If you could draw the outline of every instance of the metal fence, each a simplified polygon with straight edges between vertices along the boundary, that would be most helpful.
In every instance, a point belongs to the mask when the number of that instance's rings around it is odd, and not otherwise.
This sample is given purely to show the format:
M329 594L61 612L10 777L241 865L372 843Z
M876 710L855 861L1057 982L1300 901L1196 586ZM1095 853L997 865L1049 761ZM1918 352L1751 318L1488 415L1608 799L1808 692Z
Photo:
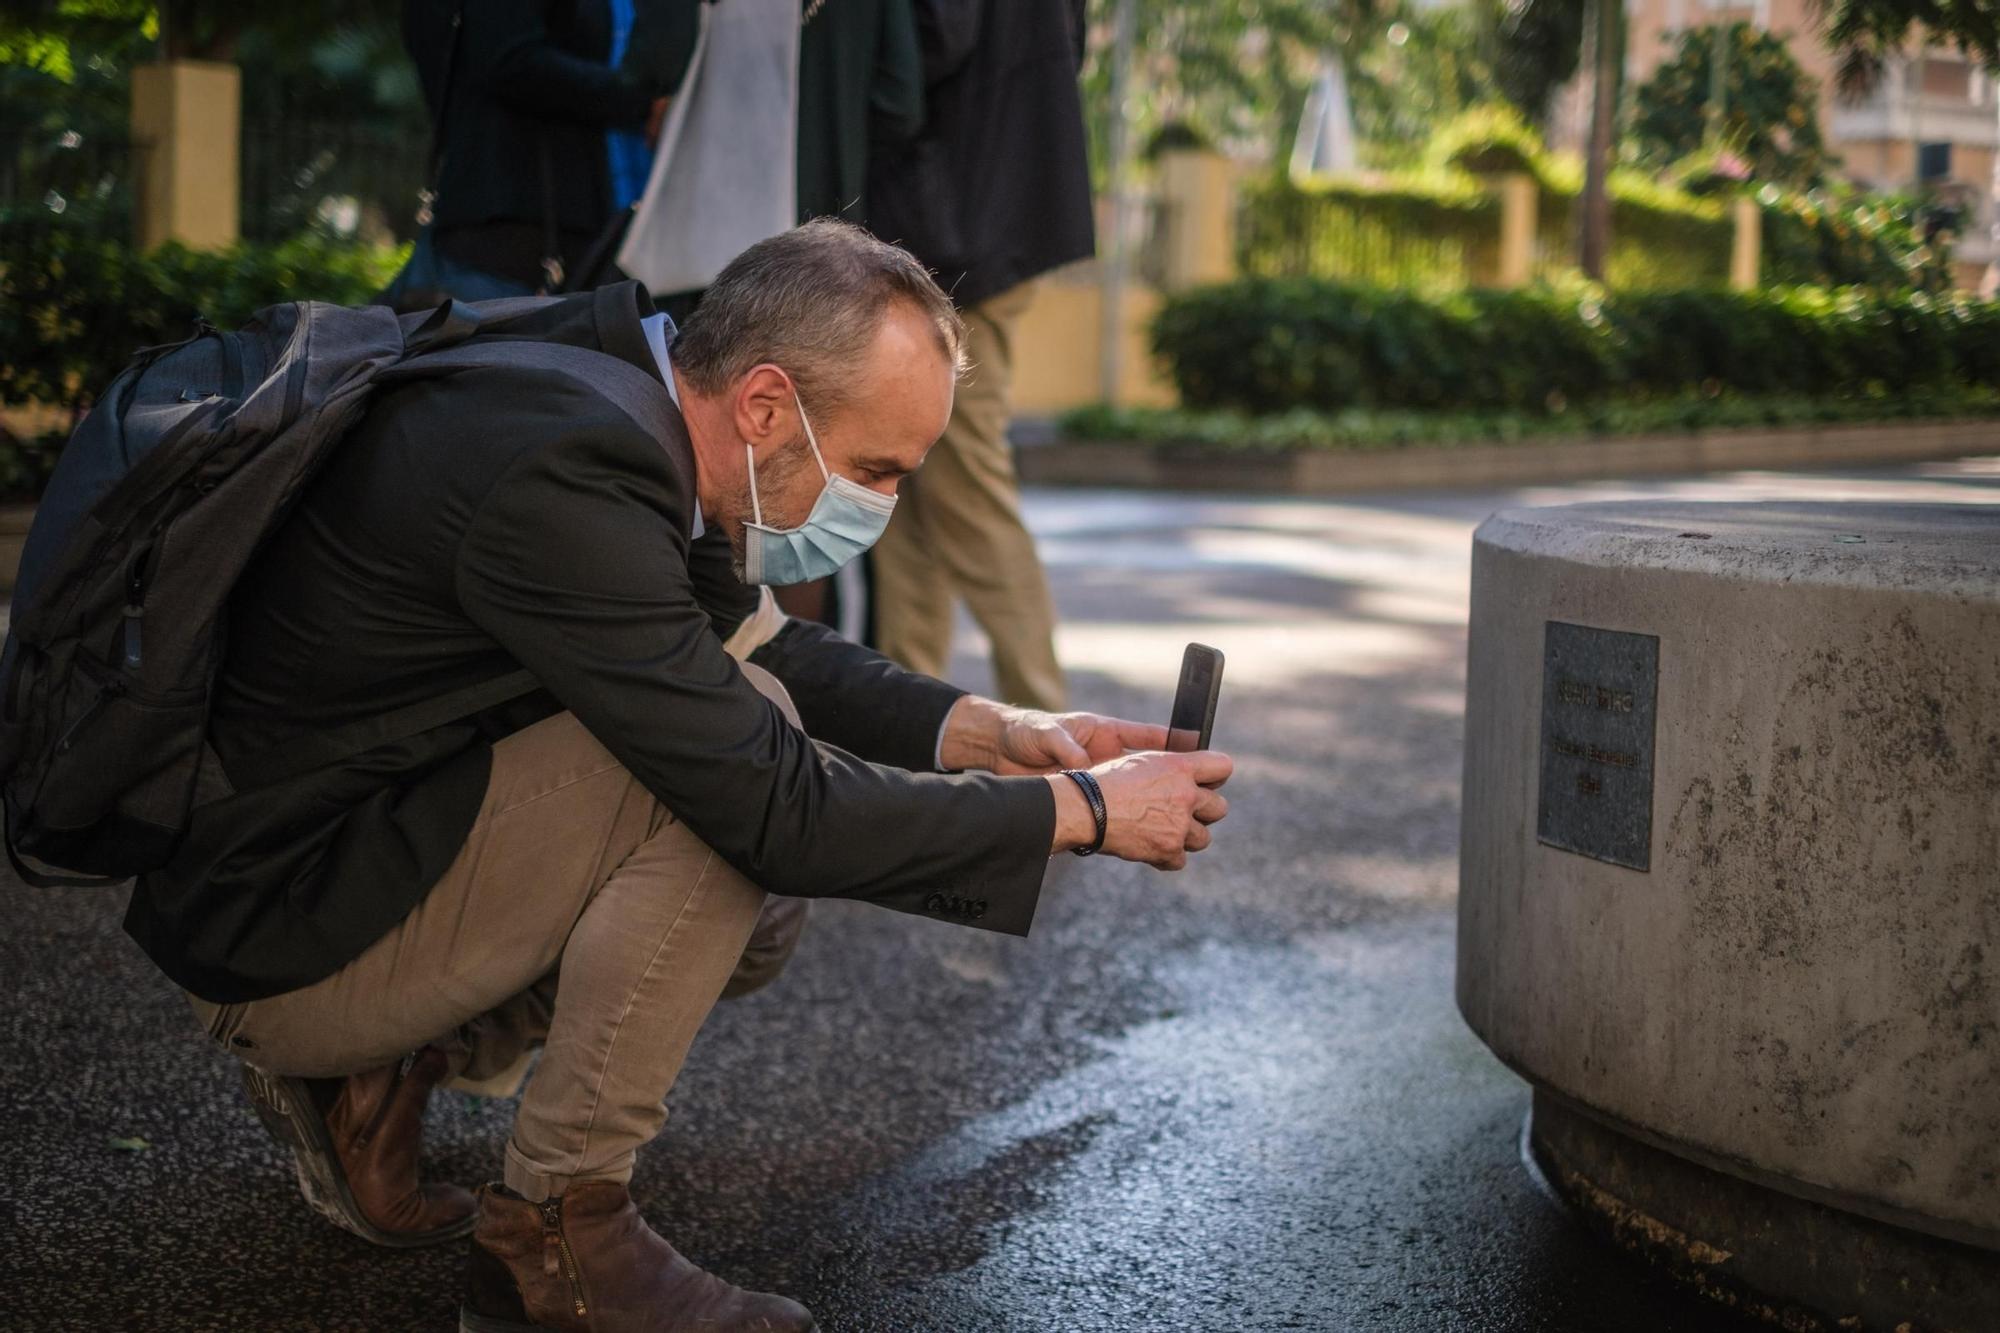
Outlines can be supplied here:
M1270 277L1306 276L1360 284L1398 288L1454 290L1490 279L1498 261L1499 211L1493 200L1482 196L1443 198L1367 188L1298 188L1281 179L1251 183L1239 200L1237 219L1239 266L1245 274Z
M424 182L428 137L309 120L282 120L269 123L246 122L241 132L239 226L245 240L270 243L308 231L407 239L413 234L416 193ZM130 236L134 201L142 195L143 144L122 133L93 133L0 123L0 214L47 213L84 229Z
M429 140L424 133L398 134L378 129L303 120L282 120L266 125L245 124L242 137L241 230L246 240L275 241L309 229L378 235L385 229L406 240L413 236L417 193L424 183Z
M129 232L132 199L139 192L142 155L128 136L0 122L0 213L13 214L38 210L67 218L82 226Z

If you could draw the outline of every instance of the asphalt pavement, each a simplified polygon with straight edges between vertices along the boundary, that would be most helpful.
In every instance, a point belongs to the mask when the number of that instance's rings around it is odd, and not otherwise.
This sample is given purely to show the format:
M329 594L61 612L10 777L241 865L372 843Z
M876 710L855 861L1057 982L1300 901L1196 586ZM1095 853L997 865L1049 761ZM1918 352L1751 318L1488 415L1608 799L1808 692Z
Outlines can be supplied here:
M1240 763L1215 848L1179 875L1065 856L1054 865L1032 937L1020 941L844 903L822 903L787 975L765 992L719 1008L694 1049L663 1136L642 1155L634 1195L659 1231L729 1280L796 1296L828 1330L1434 1330L1662 1333L1744 1326L1588 1237L1534 1188L1518 1157L1527 1090L1464 1029L1451 1000L1466 586L1471 529L1496 507L1629 495L2000 501L2000 459L1839 476L1776 474L1321 502L1087 492L1031 493L1028 509L1057 585L1077 706L1163 720L1183 643L1196 638L1228 654L1217 737ZM231 1063L196 1032L183 1002L119 931L124 891L33 891L9 880L0 891L0 1328L12 1330L453 1330L462 1252L378 1252L312 1216L242 1098ZM427 1148L433 1173L469 1182L496 1175L513 1105L451 1093L435 1107ZM967 686L984 681L983 644L968 631L954 669Z

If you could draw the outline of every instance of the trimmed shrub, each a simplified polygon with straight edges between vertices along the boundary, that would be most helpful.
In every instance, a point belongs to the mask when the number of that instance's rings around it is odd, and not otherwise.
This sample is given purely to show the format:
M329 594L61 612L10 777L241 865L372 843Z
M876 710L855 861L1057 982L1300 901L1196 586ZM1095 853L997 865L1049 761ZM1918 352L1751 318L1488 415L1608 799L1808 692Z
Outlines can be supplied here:
M1931 294L1801 288L1754 292L1472 291L1435 295L1292 278L1249 279L1171 297L1153 323L1153 342L1190 409L1232 409L1259 414L1354 407L1558 411L1575 404L1671 398L1690 394L1817 395L1849 398L2000 385L2000 306Z
M1515 108L1501 102L1471 109L1438 131L1426 149L1426 165L1434 172L1453 170L1479 176L1516 172L1526 173L1547 186L1553 174L1540 134L1526 122Z
M1238 236L1238 265L1245 274L1441 289L1490 280L1497 255L1499 212L1496 200L1468 176L1399 177L1382 182L1332 180L1297 183L1278 175L1248 183L1244 189ZM1950 286L1949 256L1924 245L1916 206L1908 201L1817 190L1805 195L1766 187L1757 196L1764 213L1764 275L1773 285L1868 286L1943 291ZM1621 169L1610 179L1613 213L1609 282L1619 290L1726 286L1733 227L1721 196L1697 198ZM1540 191L1539 243L1544 271L1554 277L1568 272L1576 190L1558 179Z
M226 329L241 324L260 307L305 298L352 305L369 300L393 275L404 258L404 250L357 246L308 234L276 245L239 244L221 252L197 252L172 244L138 255L119 234L37 209L0 217L0 403L37 402L83 410L139 348L185 337L198 316Z
M1693 394L1652 400L1587 403L1558 412L1499 409L1483 410L1344 409L1335 413L1296 409L1276 414L1089 406L1064 414L1060 423L1067 439L1147 444L1170 452L1190 449L1205 453L1365 452L1415 447L1449 447L1767 427L1792 428L1901 420L2000 420L2000 393L1987 389L1915 391L1881 399Z

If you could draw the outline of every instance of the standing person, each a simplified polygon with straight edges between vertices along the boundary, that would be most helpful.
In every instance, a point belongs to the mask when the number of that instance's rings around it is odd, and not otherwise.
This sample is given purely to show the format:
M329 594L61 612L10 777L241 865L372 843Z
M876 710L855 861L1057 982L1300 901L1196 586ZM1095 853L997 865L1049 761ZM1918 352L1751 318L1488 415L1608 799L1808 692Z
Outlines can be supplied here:
M469 299L557 290L603 232L613 212L614 188L607 132L656 128L669 91L641 74L611 65L613 13L607 0L408 0L403 7L403 35L431 106L438 109L439 168L431 236L450 294Z
M965 318L971 369L957 396L950 424L919 477L910 478L896 516L874 554L879 645L888 656L925 674L942 675L948 663L955 599L962 598L991 641L998 696L1019 705L1059 711L1067 694L1053 646L1054 614L1045 574L1020 514L1018 482L1007 443L1013 334L1038 275L1095 251L1085 131L1076 79L1084 48L1084 0L916 0L926 79L927 128L906 150L880 162L870 176L870 227L908 249L935 271Z
M627 76L666 92L666 98L656 102L648 122L642 129L613 124L607 133L613 216L630 209L643 194L651 170L655 147L667 100L678 90L692 58L698 37L700 0L609 0L610 28L610 62ZM641 28L638 17L643 9L649 22Z
M923 67L912 0L803 0L803 24L799 57L799 102L796 162L798 222L829 215L865 225L868 215L866 192L871 155L894 150L917 136L924 122Z
M796 162L798 222L829 216L864 225L868 220L867 183L871 157L895 150L915 137L923 126L923 67L912 0L802 0L804 21L799 56L799 99ZM827 623L855 642L869 640L866 561L855 561L830 577L776 590L779 603L788 614Z

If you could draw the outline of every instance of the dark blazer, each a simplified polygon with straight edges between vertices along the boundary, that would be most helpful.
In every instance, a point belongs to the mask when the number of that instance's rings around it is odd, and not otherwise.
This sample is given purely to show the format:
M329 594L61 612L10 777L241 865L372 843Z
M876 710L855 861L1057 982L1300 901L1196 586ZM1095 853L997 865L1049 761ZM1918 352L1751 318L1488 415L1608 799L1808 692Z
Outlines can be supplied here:
M925 64L926 129L906 148L871 164L868 223L878 236L903 245L938 273L940 282L961 305L971 305L1061 265L1095 252L1085 128L1077 82L1084 36L1083 0L917 0L916 10Z
M678 817L753 881L780 895L848 897L1009 933L1028 931L1054 832L1054 802L1044 779L930 773L939 726L961 691L897 667L817 625L792 621L752 658L789 686L812 740L792 727L721 649L759 596L735 578L720 530L693 541L693 452L671 404L672 436L656 440L583 381L550 372L466 372L385 391L335 454L235 590L210 736L226 773L254 757L526 666L544 692L284 782L237 791L200 805L174 862L136 886L125 927L175 982L219 1004L300 988L337 970L403 919L454 859L484 797L493 740L566 707ZM639 322L652 309L636 283L571 296L486 303L484 336L565 341L599 349L659 376Z
M801 33L797 154L797 202L800 221L831 215L864 224L868 215L866 190L871 153L890 152L916 135L924 122L922 66L911 0L838 0L823 6Z
M610 10L606 0L467 0L442 137L443 163L434 213L439 246L455 258L535 286L549 199L566 258L572 261L606 227L612 207L606 130L643 128L654 98L669 91L637 67L610 69ZM431 108L442 98L451 17L461 0L404 0L403 35Z

